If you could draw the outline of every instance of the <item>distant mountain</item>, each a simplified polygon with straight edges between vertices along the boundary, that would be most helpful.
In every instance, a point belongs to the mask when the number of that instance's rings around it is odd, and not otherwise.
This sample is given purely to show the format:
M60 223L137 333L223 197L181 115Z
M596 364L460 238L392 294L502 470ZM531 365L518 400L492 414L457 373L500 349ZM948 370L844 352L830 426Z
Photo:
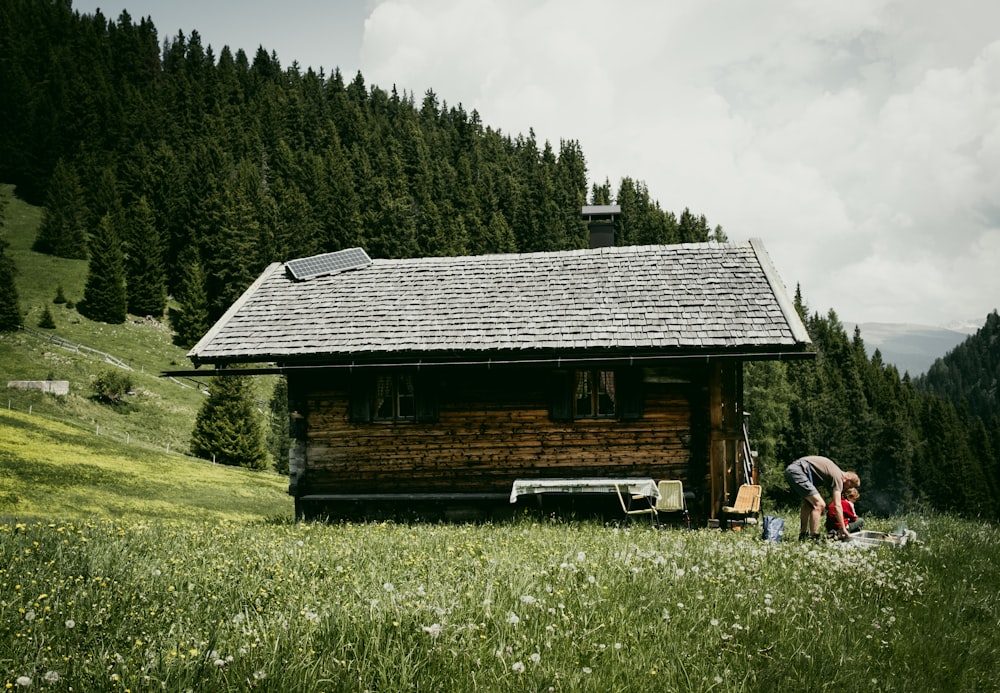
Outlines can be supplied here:
M936 359L941 358L976 331L981 325L963 325L949 328L900 323L861 323L859 327L869 358L878 348L884 362L894 364L901 373L908 372L912 378L926 372ZM848 335L852 335L857 324L844 322L844 326Z

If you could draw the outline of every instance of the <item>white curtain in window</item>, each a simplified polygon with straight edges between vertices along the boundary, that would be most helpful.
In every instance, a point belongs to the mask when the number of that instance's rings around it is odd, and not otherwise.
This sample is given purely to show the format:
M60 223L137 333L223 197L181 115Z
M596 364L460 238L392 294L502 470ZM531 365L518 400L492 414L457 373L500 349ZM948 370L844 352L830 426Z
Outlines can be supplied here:
M386 399L391 398L393 394L392 389L392 376L381 375L377 377L376 386L374 410L377 414L380 411L383 403Z
M600 376L601 386L607 394L612 404L615 404L615 394L614 371L601 371Z

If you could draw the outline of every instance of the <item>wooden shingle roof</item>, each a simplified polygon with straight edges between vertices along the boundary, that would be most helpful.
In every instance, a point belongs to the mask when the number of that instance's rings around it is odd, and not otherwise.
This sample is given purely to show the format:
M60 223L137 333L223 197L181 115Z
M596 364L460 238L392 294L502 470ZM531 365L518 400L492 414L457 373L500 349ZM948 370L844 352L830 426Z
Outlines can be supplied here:
M759 353L778 354L808 351L809 338L759 240L740 243L612 247L574 251L374 261L367 267L296 282L281 263L271 265L188 354L195 364L280 363L389 359L412 356L460 358L500 353L520 359L539 354L694 354Z

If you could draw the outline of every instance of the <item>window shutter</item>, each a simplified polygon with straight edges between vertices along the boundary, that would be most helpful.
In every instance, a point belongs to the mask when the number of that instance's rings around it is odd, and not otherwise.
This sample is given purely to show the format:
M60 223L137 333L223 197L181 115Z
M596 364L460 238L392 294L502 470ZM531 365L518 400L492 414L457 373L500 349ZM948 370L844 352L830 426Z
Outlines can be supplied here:
M550 420L557 422L568 422L573 420L573 371L565 370L553 371L551 378L550 407Z
M370 400L372 391L374 387L374 380L370 375L354 374L350 382L348 412L348 418L351 423L369 423L372 419L371 405Z
M436 423L439 419L439 396L440 388L437 380L428 374L421 373L414 377L415 404L416 410L416 421L422 423Z
M629 368L616 371L617 406L619 419L623 421L632 421L642 419L643 412L642 368Z

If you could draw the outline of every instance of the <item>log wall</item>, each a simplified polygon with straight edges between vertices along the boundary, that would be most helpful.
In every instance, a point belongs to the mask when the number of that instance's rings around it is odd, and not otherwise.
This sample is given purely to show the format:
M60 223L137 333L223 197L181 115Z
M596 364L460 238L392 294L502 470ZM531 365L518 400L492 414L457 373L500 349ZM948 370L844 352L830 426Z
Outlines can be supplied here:
M707 383L699 385L647 369L643 383L644 411L641 420L583 419L564 424L550 421L548 379L537 370L457 371L443 377L439 403L439 417L436 423L394 422L351 423L349 416L349 386L343 377L289 377L290 400L304 418L293 490L294 495L325 493L508 493L514 478L530 477L635 476L682 479L687 484L701 486L709 475L705 458L707 443L707 414L700 406Z

